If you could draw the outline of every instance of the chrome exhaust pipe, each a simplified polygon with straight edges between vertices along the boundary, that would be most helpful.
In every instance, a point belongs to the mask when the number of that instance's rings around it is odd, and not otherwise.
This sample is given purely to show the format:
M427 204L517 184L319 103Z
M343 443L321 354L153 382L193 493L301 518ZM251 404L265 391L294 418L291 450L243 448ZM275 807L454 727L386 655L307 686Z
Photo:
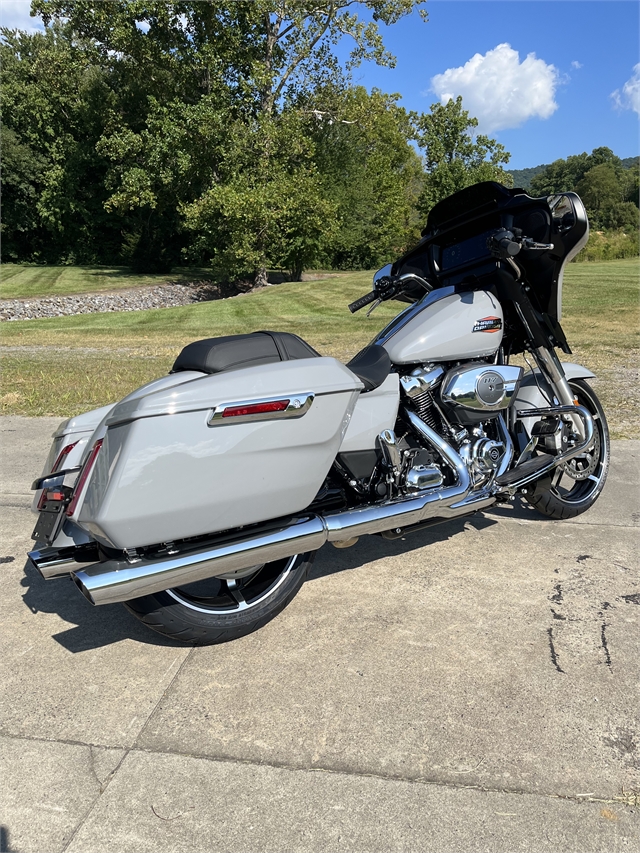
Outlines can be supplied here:
M86 568L87 564L99 562L98 546L94 543L84 545L58 548L52 547L46 547L29 552L28 557L31 563L43 578L47 580L67 575L77 569Z
M153 561L140 558L136 561L112 560L72 573L72 578L84 596L94 605L126 601L145 595L267 562L289 557L295 554L319 549L326 542L326 531L322 520L317 516L306 516L288 520L285 525L224 542L204 550Z
M398 527L405 527L422 522L430 517L439 517L448 518L474 511L471 509L451 509L454 504L460 504L468 497L471 487L470 477L466 466L459 454L433 430L411 411L405 409L404 414L416 431L433 446L456 472L458 481L456 485L443 488L433 489L410 498L399 498L380 505L356 509L325 516L328 538L331 542L381 532Z
M132 560L112 560L72 572L72 578L85 597L94 605L120 602L271 561L318 549L327 542L342 541L395 528L405 528L433 517L446 519L468 514L494 503L496 498L484 492L470 495L471 483L466 466L455 450L412 413L406 412L411 424L447 461L457 473L458 482L450 487L435 489L407 498L398 498L380 505L319 516L315 515L292 518L280 524L222 542L218 541L204 550L151 561L143 557Z

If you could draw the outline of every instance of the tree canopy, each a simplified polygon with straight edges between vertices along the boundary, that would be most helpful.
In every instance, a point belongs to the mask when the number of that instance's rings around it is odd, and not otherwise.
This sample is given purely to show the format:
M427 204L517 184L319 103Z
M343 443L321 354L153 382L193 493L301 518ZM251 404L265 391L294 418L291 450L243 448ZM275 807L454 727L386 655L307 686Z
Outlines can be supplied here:
M392 66L395 60L383 44L380 25L390 26L422 4L415 0L240 0L233 3L153 0L34 0L31 11L43 17L45 33L1 30L0 52L3 65L3 258L10 260L89 263L125 262L141 270L164 271L181 262L208 263L219 277L265 282L267 268L285 268L297 276L308 266L364 267L379 264L403 251L417 238L427 211L440 199L479 180L493 179L508 183L508 153L496 141L474 133L478 122L464 110L460 99L434 105L424 116L405 111L396 96L352 84L351 69L364 60ZM349 58L341 65L335 49L341 38L351 42Z
M509 162L510 156L502 145L484 135L473 135L479 121L463 109L461 96L449 100L446 104L434 103L429 114L419 116L416 120L418 145L424 152L426 173L419 201L419 209L425 214L439 201L455 192L481 181L492 180L511 186L511 177L501 166Z
M586 206L591 226L597 229L621 229L636 232L640 222L638 209L640 202L638 190L639 186L639 174L637 166L626 169L622 160L605 146L593 150L590 154L584 153L558 160L548 166L531 180L531 192L535 195L547 195L572 190L579 194Z

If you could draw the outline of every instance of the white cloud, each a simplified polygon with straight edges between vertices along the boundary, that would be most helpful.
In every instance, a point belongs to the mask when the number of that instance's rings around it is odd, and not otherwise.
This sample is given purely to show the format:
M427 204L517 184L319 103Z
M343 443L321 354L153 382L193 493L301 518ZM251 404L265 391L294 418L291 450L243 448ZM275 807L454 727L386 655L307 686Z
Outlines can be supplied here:
M30 12L31 0L0 0L0 26L12 29L18 29L30 32L39 31L43 30L43 25L40 17L31 17L29 13Z
M640 62L634 66L632 75L626 82L621 90L615 90L611 95L617 107L624 109L631 109L640 115Z
M575 69L579 69L583 67L583 64L576 60L571 62L571 67Z
M517 51L504 42L484 55L476 54L464 66L449 69L431 79L431 90L444 102L461 95L463 99L463 107L479 121L478 132L491 133L499 130L517 127L532 117L549 118L558 107L554 99L556 88L559 82L558 69L531 53L521 62Z

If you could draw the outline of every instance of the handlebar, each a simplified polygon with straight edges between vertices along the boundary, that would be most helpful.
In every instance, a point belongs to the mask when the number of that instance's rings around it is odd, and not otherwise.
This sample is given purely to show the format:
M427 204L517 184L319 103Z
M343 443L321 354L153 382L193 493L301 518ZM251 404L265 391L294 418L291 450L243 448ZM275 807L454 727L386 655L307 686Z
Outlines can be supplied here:
M433 289L433 285L429 282L417 275L412 273L407 273L400 276L383 276L374 281L374 288L372 292L360 298L348 306L352 314L369 304L379 300L380 302L392 299L402 291L403 285L411 281L415 281L429 291Z
M516 241L512 232L502 228L492 234L488 241L489 247L493 255L506 260L518 254L521 248L520 243Z
M375 301L379 298L375 292L371 292L361 297L349 305L348 307L351 313L354 313L361 309L367 305Z
M550 250L554 248L554 243L541 243L535 242L532 238L524 237L522 240L522 248L530 250L536 250L541 251L546 250Z
M512 232L503 227L492 234L488 240L488 247L494 256L509 261L522 250L545 251L551 250L555 247L553 243L540 243L533 240L533 238L522 236L520 231L517 232L517 236Z

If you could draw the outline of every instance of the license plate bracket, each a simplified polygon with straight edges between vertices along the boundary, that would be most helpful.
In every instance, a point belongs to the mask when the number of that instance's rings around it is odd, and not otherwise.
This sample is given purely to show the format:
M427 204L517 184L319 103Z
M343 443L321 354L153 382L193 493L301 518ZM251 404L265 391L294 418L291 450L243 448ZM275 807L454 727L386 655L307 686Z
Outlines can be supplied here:
M58 534L64 520L64 504L60 501L57 506L46 505L41 509L34 529L31 538L36 541L46 541L49 545L54 541Z

